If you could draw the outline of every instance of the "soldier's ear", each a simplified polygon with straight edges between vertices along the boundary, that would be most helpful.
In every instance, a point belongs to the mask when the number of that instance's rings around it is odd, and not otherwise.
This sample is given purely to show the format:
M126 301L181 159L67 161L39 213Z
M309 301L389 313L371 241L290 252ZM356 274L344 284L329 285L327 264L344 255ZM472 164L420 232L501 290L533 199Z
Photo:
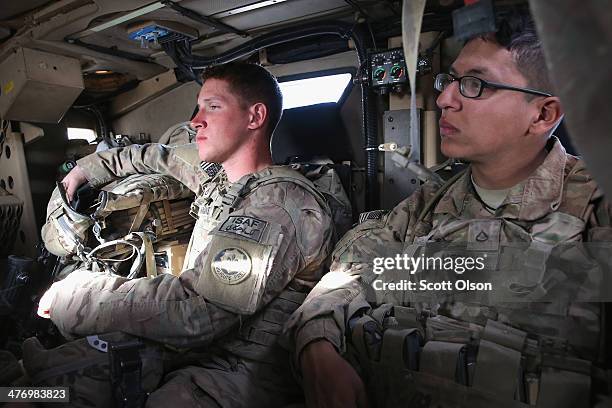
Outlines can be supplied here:
M263 128L265 124L268 115L268 111L267 106L263 103L259 102L250 106L249 111L249 122L248 129L254 130L256 129Z
M551 97L537 98L536 105L538 109L538 114L534 118L531 124L531 129L534 134L549 134L558 124L563 115L563 110L559 98L551 95Z

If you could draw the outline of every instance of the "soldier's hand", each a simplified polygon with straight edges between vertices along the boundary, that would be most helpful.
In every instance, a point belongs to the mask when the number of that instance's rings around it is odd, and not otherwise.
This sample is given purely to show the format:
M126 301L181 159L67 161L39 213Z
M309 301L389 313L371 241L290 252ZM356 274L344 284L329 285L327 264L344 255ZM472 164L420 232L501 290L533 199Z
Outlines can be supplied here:
M65 176L62 182L66 191L67 198L70 203L73 199L75 194L79 187L88 181L82 169L77 165Z
M318 340L307 345L302 352L300 359L303 377L303 383L306 400L307 408L368 408L368 401L363 382L351 365L341 357L332 344L325 340Z
M53 301L57 292L58 283L54 283L43 295L40 299L37 312L38 316L45 318L50 318L50 309Z
M44 293L39 302L37 313L40 317L47 318L51 318L53 314L51 308L56 296L71 296L74 287L79 286L81 283L86 282L90 279L92 275L90 271L81 269L71 273L64 279L53 283L49 289Z

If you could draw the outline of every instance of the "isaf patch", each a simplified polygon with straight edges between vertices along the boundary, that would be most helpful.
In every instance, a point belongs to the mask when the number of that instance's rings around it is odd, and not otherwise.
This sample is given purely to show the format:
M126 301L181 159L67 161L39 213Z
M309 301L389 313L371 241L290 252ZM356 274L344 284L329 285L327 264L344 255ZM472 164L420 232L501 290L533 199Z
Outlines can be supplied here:
M268 223L267 222L253 217L245 216L229 216L227 220L220 226L219 231L237 235L259 243L261 240L264 231Z
M234 248L227 248L220 251L215 255L211 265L214 276L223 283L231 285L239 283L245 280L250 274L252 267L251 259L247 252L239 248L232 247Z

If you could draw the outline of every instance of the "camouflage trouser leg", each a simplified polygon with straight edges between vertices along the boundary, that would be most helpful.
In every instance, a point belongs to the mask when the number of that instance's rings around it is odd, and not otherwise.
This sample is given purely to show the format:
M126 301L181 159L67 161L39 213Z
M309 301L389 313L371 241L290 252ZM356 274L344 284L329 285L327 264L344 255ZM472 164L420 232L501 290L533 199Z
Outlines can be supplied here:
M15 356L11 352L4 350L0 350L0 386L5 386L12 385L17 386L20 380L24 379L26 376L22 366L17 360Z
M79 407L111 407L115 405L115 399L111 385L110 366L110 359L108 353L99 350L91 346L85 338L69 342L50 350L46 350L36 338L30 338L23 343L23 362L25 370L30 379L33 386L62 386L69 387L70 402L66 404L53 404L58 406ZM150 391L156 388L163 374L162 348L148 344L139 352L142 362L142 377L141 386L146 391ZM132 339L134 337L118 332L106 334L101 334L97 339L113 344Z
M201 389L192 379L192 373L187 369L181 369L170 374L165 378L166 382L157 390L152 393L147 400L146 407L165 407L169 406L182 407L222 408L214 398Z
M301 399L302 395L298 385L294 380L289 370L285 370L266 364L248 362L230 357L222 358L215 356L202 363L200 367L191 366L177 370L167 375L164 379L164 384L149 396L146 407L151 408L173 406L182 406L214 408L240 408L244 407L255 408L263 407L268 408L283 407Z

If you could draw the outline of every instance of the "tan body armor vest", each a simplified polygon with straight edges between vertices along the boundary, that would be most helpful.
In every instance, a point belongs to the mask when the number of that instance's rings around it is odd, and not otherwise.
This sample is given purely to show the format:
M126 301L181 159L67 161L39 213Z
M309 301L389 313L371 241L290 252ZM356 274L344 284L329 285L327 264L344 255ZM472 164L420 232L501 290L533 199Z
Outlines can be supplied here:
M585 232L588 214L584 214L596 188L592 182L573 185L571 206L564 195L558 208L541 219L529 224L493 216L485 218L463 218L445 214L433 214L432 210L445 191L458 177L448 183L425 206L413 231L424 231L422 236L407 237L405 251L413 255L437 242L462 242L477 253L484 251L494 255L494 264L498 270L513 259L513 254L504 247L501 236L510 237L509 242L523 242L527 250L522 253L524 267L541 279L533 289L534 303L485 304L457 303L424 306L419 304L407 306L385 304L352 321L351 338L355 357L375 399L377 407L528 407L568 407L589 406L592 376L599 371L592 364L598 356L601 327L600 305L568 302L537 303L537 297L545 295L550 274L546 273L546 263L556 243L581 241ZM576 181L571 171L564 184Z
M285 167L273 166L262 171L245 177L232 184L228 183L224 172L219 172L205 187L202 194L193 202L191 214L198 214L190 244L185 269L193 267L199 254L204 250L212 237L210 233L230 214L239 207L241 201L257 187L271 183L288 182L296 184L310 192L317 200L323 209L328 207L323 195L294 171ZM240 327L238 336L232 333L217 343L221 348L239 357L266 363L277 363L282 360L277 357L279 353L288 355L285 360L288 361L290 355L277 343L283 326L289 317L302 303L307 294L288 287L260 312L250 317L246 317ZM288 209L290 217L298 216Z

